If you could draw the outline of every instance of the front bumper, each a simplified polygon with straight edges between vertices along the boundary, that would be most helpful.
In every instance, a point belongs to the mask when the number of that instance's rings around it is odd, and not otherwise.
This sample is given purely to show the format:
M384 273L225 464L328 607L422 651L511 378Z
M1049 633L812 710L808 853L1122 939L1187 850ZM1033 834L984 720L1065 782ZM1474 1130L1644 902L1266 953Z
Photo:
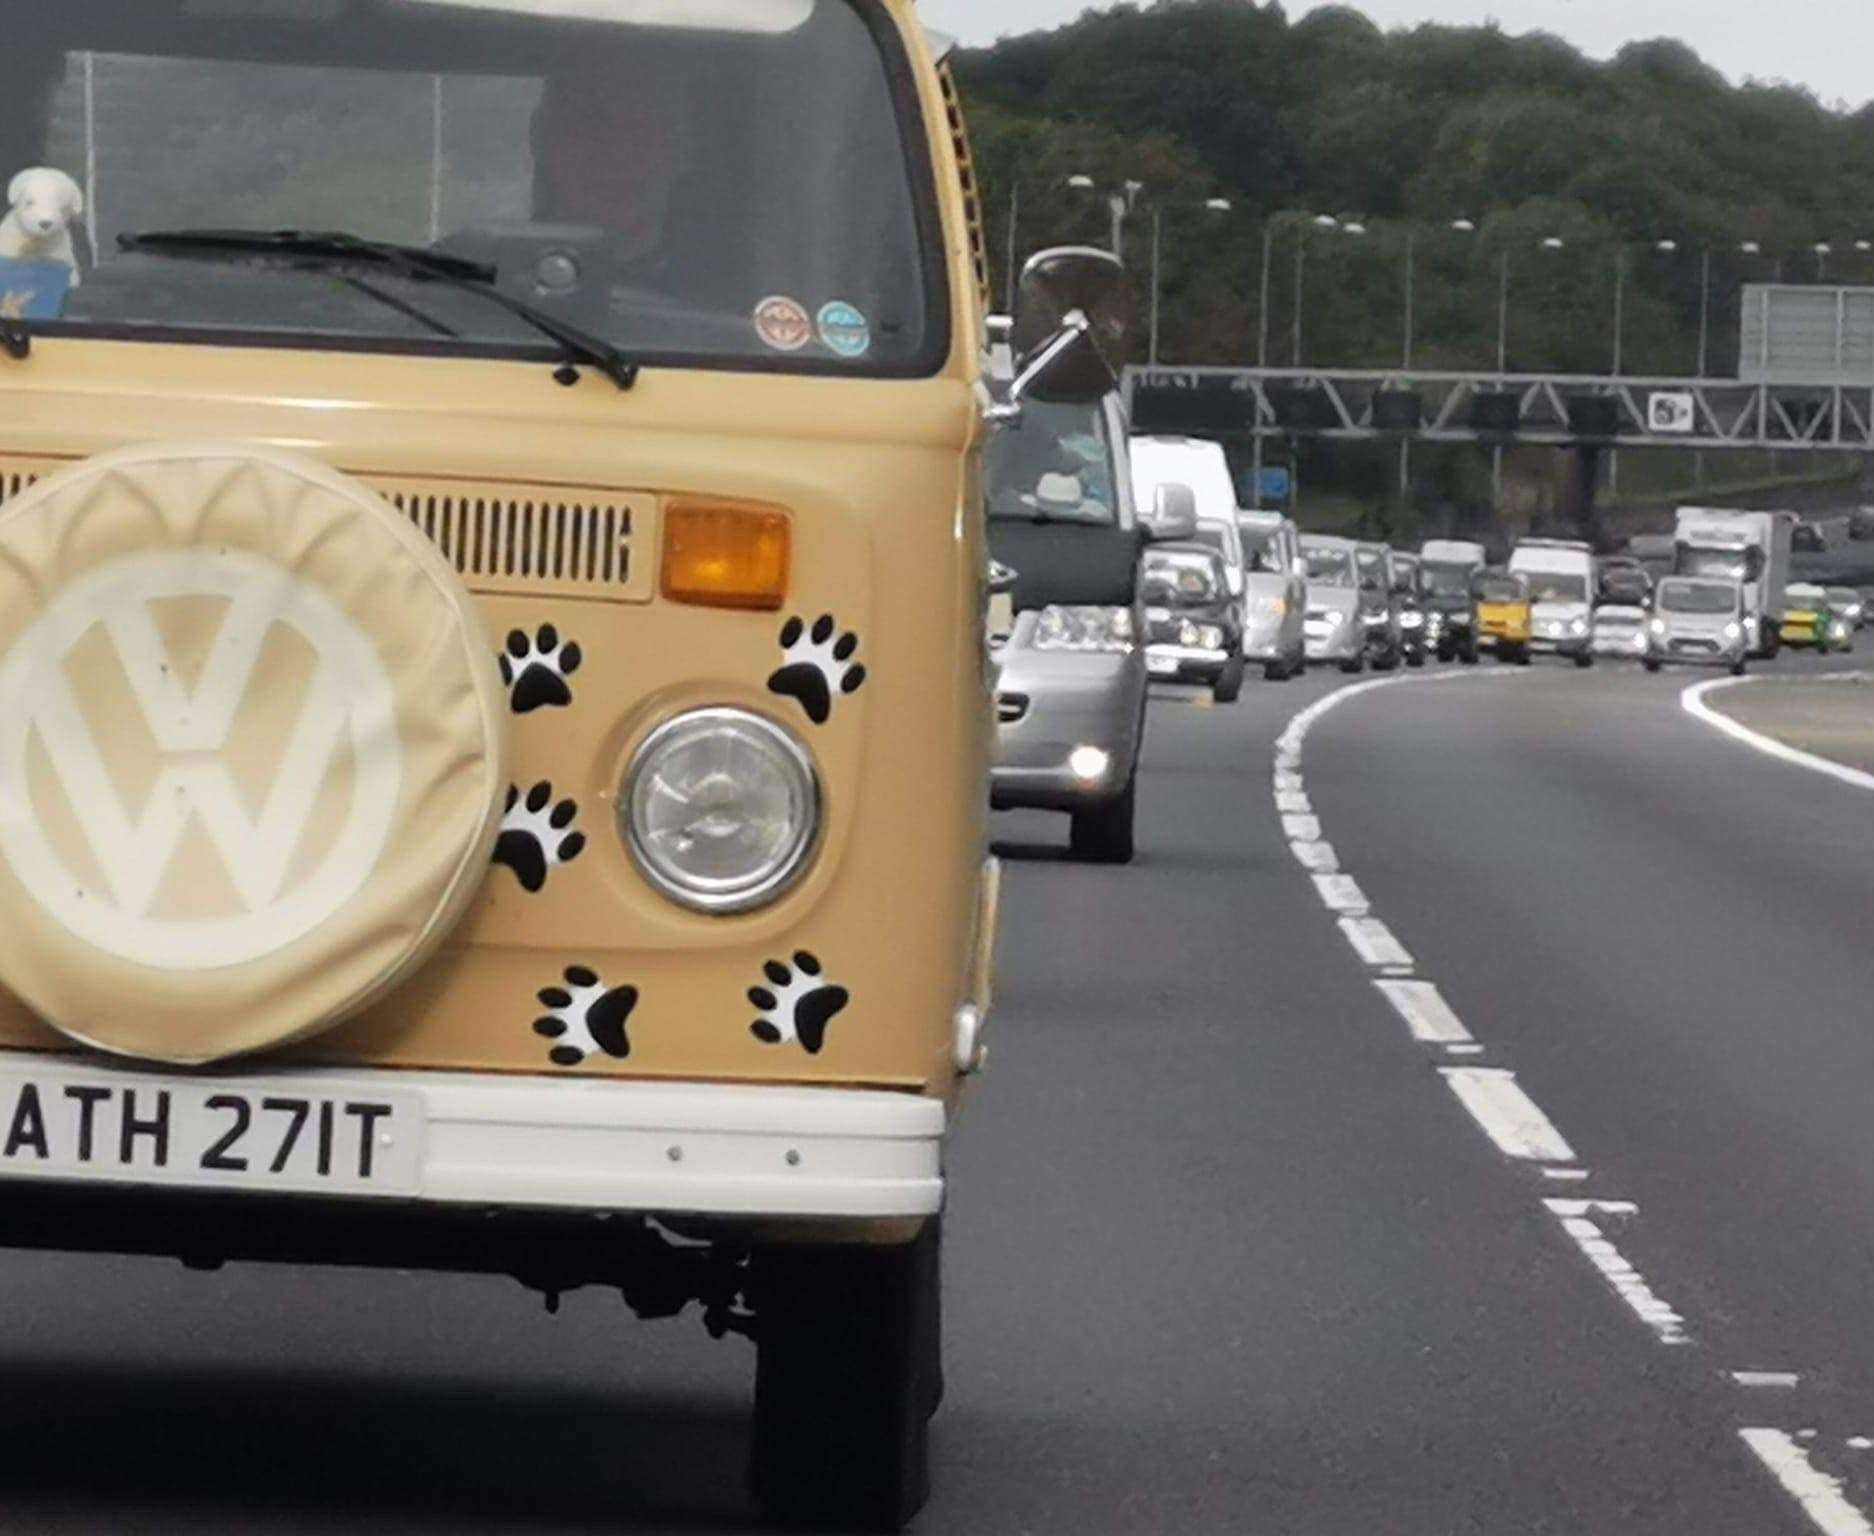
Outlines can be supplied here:
M945 1190L940 1157L948 1113L941 1100L884 1090L526 1077L415 1071L275 1067L251 1075L229 1073L214 1080L237 1092L245 1083L288 1084L295 1093L355 1100L391 1093L422 1101L425 1122L416 1190L394 1197L445 1206L756 1218L901 1218L929 1216L940 1210ZM149 1073L48 1053L6 1052L9 1072L45 1071L49 1080L81 1068L84 1077L144 1091L153 1083ZM31 1172L30 1161L0 1160L0 1188L52 1177ZM64 1182L152 1187L155 1178L66 1178ZM382 1202L387 1196L333 1191L304 1198ZM231 1200L271 1192L229 1188ZM190 1181L187 1187L200 1194L213 1187Z
M1308 660L1335 661L1352 660L1364 654L1365 638L1359 625L1346 622L1332 628L1314 620L1308 620L1304 629L1305 652Z
M1537 631L1528 642L1532 652L1539 654L1549 654L1572 657L1591 653L1592 644L1591 635Z
M1218 679L1230 658L1228 651L1166 644L1153 644L1147 648L1147 668L1151 680L1161 682L1185 681L1211 683Z
M1721 646L1711 643L1668 636L1652 644L1650 659L1667 664L1711 666L1729 668L1745 658L1747 653L1744 644Z
M1045 669L1025 655L1006 667L998 689L999 726L990 779L992 806L997 809L1030 808L1072 810L1107 802L1123 792L1134 771L1140 746L1147 684L1146 665L1138 655L1051 657ZM1068 764L1073 752L1088 746L1108 754L1105 772L1091 778L1079 777Z

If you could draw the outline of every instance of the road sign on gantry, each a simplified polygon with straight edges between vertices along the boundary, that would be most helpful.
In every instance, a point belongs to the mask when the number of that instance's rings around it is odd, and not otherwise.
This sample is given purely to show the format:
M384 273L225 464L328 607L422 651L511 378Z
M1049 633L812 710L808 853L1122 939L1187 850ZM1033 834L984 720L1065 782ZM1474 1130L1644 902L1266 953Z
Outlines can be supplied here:
M1690 391L1655 391L1648 396L1648 428L1652 433L1688 435L1694 433L1696 426L1696 396Z

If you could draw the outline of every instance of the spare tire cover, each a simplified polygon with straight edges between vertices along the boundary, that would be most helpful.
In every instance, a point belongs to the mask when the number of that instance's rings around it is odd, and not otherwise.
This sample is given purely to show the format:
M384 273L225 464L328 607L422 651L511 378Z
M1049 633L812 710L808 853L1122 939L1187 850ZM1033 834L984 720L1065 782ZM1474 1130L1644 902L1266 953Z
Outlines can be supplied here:
M369 489L308 458L244 445L137 448L86 461L41 482L0 509L0 982L69 1037L132 1057L200 1063L291 1041L358 1011L416 968L452 928L488 870L506 782L506 714L491 647L462 583L432 544Z

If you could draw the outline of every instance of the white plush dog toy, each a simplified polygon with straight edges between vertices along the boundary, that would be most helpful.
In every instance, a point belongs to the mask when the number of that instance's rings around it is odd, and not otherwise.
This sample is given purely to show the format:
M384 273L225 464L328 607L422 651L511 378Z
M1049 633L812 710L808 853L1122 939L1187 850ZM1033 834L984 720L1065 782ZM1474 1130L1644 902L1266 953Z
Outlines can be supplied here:
M8 191L9 210L0 221L0 258L29 262L58 262L70 267L74 287L79 281L78 265L71 233L72 226L84 215L84 196L76 181L64 172L51 167L35 167L20 171L11 181Z

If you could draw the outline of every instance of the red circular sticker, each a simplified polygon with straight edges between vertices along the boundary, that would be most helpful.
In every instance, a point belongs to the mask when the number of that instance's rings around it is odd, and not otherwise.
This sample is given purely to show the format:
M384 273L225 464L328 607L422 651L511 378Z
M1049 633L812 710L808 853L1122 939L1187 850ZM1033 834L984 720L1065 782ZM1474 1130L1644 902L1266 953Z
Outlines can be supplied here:
M813 322L806 309L799 302L784 296L773 296L760 301L754 312L754 323L761 338L769 347L790 353L802 349L813 337Z

